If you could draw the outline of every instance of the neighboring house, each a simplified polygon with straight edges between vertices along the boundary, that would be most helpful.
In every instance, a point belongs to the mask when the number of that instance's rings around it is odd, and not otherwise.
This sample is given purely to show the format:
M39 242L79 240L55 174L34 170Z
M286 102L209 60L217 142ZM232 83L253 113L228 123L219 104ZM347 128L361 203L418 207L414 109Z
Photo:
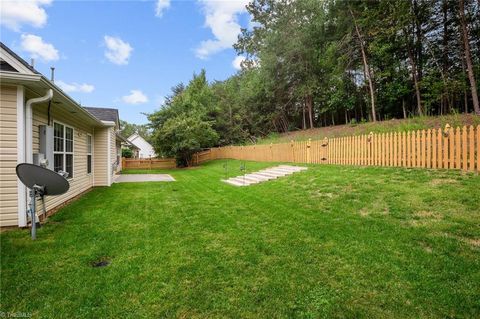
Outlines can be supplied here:
M128 141L129 141L139 148L138 157L142 159L143 158L153 158L157 157L157 156L152 145L146 141L143 137L136 133L135 133L128 137Z
M131 150L132 152L132 158L135 159L139 158L139 156L140 148L138 147L127 139L125 139L123 144L122 142L122 148L127 148Z
M26 187L17 179L15 170L17 163L33 163L42 153L48 161L47 168L57 171L62 170L69 173L70 190L61 196L46 196L46 207L48 212L95 186L108 186L112 184L118 158L117 145L122 141L117 137L118 123L118 112L115 117L102 119L89 112L2 43L0 41L0 227L9 226L18 226L22 227L27 225L27 210L29 198Z

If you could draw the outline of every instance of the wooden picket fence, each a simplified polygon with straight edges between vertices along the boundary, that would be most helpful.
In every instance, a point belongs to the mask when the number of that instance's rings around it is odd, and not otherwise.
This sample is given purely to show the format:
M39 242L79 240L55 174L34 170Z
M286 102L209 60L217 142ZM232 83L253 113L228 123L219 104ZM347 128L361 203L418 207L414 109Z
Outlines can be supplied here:
M213 148L208 152L198 153L199 163L208 160L228 158L243 160L303 163L378 166L458 169L480 172L480 125L475 128L471 126L452 128L447 124L444 129L433 129L404 132L383 133L325 139L318 141L302 141L279 144L240 146L232 146Z
M212 151L213 150L209 149L204 151L196 153L195 153L192 160L193 160L193 165L198 165L204 162L212 160Z
M170 169L176 167L176 163L175 159L171 158L161 159L132 159L122 158L122 169Z

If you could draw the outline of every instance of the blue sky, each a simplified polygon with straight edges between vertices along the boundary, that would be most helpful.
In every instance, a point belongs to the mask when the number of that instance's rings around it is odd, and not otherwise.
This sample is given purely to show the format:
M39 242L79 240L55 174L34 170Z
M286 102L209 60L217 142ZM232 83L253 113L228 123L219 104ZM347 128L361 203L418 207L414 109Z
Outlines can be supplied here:
M239 58L231 47L239 32L239 28L249 26L249 17L244 8L246 0L233 1L203 0L179 1L160 0L150 1L57 1L45 0L17 1L1 0L1 41L29 62L34 56L36 69L49 77L51 65L56 67L55 80L68 94L85 106L117 107L121 118L133 123L146 123L148 119L141 113L149 113L159 108L165 95L170 94L170 88L180 82L188 82L194 72L198 73L202 68L206 69L209 80L222 80L237 72Z

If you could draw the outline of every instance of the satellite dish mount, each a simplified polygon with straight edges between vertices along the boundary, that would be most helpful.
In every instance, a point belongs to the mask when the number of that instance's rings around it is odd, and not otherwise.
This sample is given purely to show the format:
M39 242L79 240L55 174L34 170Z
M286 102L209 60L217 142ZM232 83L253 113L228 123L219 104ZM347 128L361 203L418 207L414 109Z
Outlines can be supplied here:
M68 191L70 185L66 179L68 173L61 172L57 173L48 169L35 165L27 163L24 163L17 165L16 170L17 175L20 180L26 187L30 189L30 204L29 213L31 217L31 234L32 240L36 239L36 229L37 225L36 218L36 200L38 196L42 200L44 213L46 213L44 198L45 195L60 195Z

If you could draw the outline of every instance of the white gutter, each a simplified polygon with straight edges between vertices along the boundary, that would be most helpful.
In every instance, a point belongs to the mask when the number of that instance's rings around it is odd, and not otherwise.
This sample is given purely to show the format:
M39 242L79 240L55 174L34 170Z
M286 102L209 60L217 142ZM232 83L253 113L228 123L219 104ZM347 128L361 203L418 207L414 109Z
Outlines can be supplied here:
M53 96L53 89L48 89L47 93L41 97L29 99L26 103L25 116L26 116L25 125L25 161L28 163L33 163L33 124L32 105L35 104L45 102L51 100Z

